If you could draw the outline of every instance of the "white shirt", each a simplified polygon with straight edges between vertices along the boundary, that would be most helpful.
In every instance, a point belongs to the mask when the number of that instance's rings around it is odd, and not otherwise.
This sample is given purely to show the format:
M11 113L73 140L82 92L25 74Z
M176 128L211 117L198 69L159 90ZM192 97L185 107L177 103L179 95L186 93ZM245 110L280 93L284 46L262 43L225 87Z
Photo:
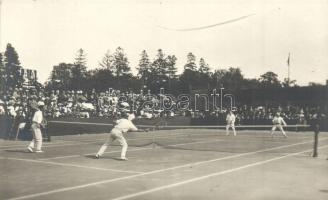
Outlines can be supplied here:
M5 114L5 110L3 106L0 105L0 115L4 115Z
M42 111L39 110L35 112L33 117L32 122L37 122L35 123L41 124L42 120L43 120L43 116Z
M114 129L118 130L124 133L130 131L137 131L138 129L130 120L126 119L121 119L116 121L117 125L115 125Z
M13 106L9 106L7 107L9 115L13 117L16 117L17 113L16 115L15 107Z
M236 118L234 114L228 114L226 118L226 120L228 124L232 124L236 122L235 121Z
M272 121L274 125L275 124L278 125L276 124L283 125L281 124L286 125L287 125L285 121L284 121L282 117L278 116L280 117L276 117L276 115Z

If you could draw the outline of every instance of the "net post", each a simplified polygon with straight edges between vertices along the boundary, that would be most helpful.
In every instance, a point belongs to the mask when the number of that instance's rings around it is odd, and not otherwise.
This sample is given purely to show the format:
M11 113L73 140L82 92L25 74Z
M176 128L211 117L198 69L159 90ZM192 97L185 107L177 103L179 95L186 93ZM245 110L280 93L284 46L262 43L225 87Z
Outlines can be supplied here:
M152 148L154 149L156 147L155 142L155 131L151 131L153 132L152 135Z
M317 122L315 125L314 123L314 140L313 155L311 156L315 157L318 157L318 138L319 134L320 126Z
M43 128L41 125L41 131L43 138L43 140L47 142L51 142L51 137L48 131L49 122L47 122L44 126L43 124Z

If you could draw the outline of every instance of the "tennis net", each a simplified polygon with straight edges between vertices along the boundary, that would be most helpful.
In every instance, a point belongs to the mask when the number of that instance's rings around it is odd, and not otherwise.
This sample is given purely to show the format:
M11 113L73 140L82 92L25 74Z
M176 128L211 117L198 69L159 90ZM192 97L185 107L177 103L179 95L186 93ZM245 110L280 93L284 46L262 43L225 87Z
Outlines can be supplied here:
M244 153L263 149L274 148L280 146L287 146L296 144L300 146L313 146L314 142L314 134L309 125L289 125L284 127L288 137L286 139L279 130L276 130L272 138L271 131L272 126L268 125L258 125L236 126L236 137L231 129L228 136L226 134L225 126L168 126L164 124L158 124L154 125L136 125L141 129L147 130L149 132L126 133L125 136L130 147L138 148L143 147L158 149L174 149L190 151L216 152ZM75 134L105 133L109 133L114 124L107 123L91 123L85 122L49 121L48 134L52 135ZM114 146L119 144L113 143Z

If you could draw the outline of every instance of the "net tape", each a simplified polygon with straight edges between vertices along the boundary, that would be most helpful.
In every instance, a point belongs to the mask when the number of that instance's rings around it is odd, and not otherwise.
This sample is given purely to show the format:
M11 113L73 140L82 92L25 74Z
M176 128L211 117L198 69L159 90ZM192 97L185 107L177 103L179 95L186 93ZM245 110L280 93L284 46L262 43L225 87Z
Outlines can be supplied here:
M158 129L165 128L187 128L185 129L191 128L189 129L198 128L226 128L226 125L164 125L156 124L154 125L136 125L137 127L144 128L160 128ZM93 125L108 126L112 126L115 124L107 123L103 123L83 122L77 122L59 121L48 121L48 123L55 123L70 124ZM235 125L235 128L272 128L273 125ZM308 128L312 127L309 125L297 124L295 125L290 125L282 126L285 128Z

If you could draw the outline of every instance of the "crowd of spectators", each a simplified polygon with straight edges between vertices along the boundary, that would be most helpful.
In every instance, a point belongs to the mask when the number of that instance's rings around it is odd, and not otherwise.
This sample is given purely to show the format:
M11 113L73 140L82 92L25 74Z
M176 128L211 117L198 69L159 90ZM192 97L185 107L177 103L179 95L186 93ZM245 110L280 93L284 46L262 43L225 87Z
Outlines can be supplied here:
M17 88L10 90L4 95L0 97L0 120L5 121L8 131L14 131L17 124L23 121L28 121L30 116L28 105L33 101L43 105L43 113L46 118L88 118L92 117L111 118L116 118L123 112L134 112L140 118L145 118L150 119L160 117L172 117L179 115L190 117L201 124L208 124L215 120L217 124L224 125L227 108L224 108L220 111L212 111L212 112L188 110L189 111L181 111L172 109L164 111L159 106L161 100L154 95L147 94L141 90L139 93L127 92L112 89L104 92L97 92L94 90L88 92L80 90L68 90L64 91L54 90L46 92L44 89L27 88ZM237 118L236 124L267 124L271 122L275 113L279 112L289 124L307 124L314 116L319 109L323 118L327 119L328 110L327 106L319 108L312 106L295 106L275 107L255 105L243 105L232 108ZM173 105L177 102L171 101ZM167 103L164 98L164 103Z
M310 124L313 119L317 117L318 111L319 109L322 120L328 120L328 107L306 106L303 107L299 106L289 106L281 107L283 106L272 107L243 105L232 108L233 111L236 117L236 125L270 125L275 114L278 113L286 120L288 124L295 125L295 124L304 125ZM195 123L202 124L216 124L223 125L225 122L226 114L229 109L224 108L222 111L210 112L190 112L191 117L193 118Z
M148 93L146 94L141 90L139 94L131 92L122 92L118 90L110 90L103 92L97 92L94 90L88 92L80 90L68 90L64 91L54 90L48 92L41 88L40 89L30 88L18 88L8 90L5 94L0 97L0 120L5 128L6 132L14 132L19 123L30 120L31 116L29 106L31 102L35 102L43 106L43 113L46 119L55 118L88 118L92 117L111 118L116 118L120 116L122 112L134 112L138 117L150 119L159 117L165 115L170 116L174 116L175 112L171 111L163 112L158 106L160 101L156 97Z

